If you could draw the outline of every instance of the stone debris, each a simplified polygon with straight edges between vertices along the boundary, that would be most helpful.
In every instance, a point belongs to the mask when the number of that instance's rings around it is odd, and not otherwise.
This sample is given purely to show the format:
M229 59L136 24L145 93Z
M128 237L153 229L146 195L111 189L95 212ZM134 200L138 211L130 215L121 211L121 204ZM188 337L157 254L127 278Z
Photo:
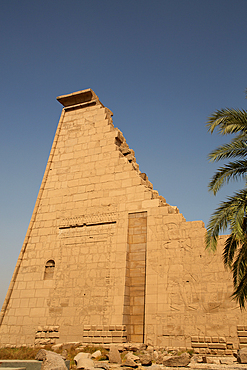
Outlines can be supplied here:
M243 349L239 349L237 352L237 359L238 363L243 364L247 364L247 348L241 348Z
M46 349L41 349L37 354L35 359L39 361L43 361L42 363L41 370L55 370L53 369L60 370L67 370L67 368L62 356L54 352L45 350Z
M186 352L185 353L181 347L180 351L168 348L147 346L139 343L138 348L140 349L133 354L133 350L137 345L129 343L126 345L100 345L93 354L85 352L80 352L74 357L75 365L71 365L72 370L78 369L89 370L101 369L106 370L131 370L135 369L142 370L163 370L178 369L185 370L189 368L196 370L247 370L245 360L247 364L247 348L236 351L235 356L222 356L202 355L194 354L193 356ZM37 354L36 359L43 362L41 370L67 370L62 356L56 353L42 349ZM79 347L82 351L87 349L87 345L83 345L82 343L78 343L78 347L72 349L76 351ZM62 350L67 347L67 343L56 346L54 348ZM110 360L101 361L98 359L103 355ZM110 351L105 354L106 347ZM126 347L132 348L132 350L126 350ZM123 361L121 361L121 355L122 353Z
M94 362L94 367L96 368L100 368L105 370L109 370L110 368L108 364L108 363L101 361L99 362Z
M74 361L76 365L77 369L93 369L94 367L94 362L91 358L92 356L90 353L80 352L74 357Z
M80 360L80 359L84 358L85 359L90 359L92 355L89 353L83 352L79 352L74 358L75 363L77 364Z
M62 357L65 361L67 359L68 353L67 349L63 349L62 353L61 354Z
M206 356L202 356L202 362L204 363L211 364L215 364L218 362L216 360Z
M135 361L130 358L127 358L126 360L121 366L125 367L136 368L138 367L138 365Z
M152 355L150 353L146 353L142 355L140 355L140 361L143 366L151 366L152 364Z
M100 350L98 350L94 352L91 356L91 358L97 358L101 356L102 356L102 354Z
M153 360L156 362L159 357L159 353L155 350L153 352Z
M138 352L140 352L146 350L147 346L146 344L142 343L123 343L122 348L127 351ZM119 350L121 350L120 347Z
M77 369L89 369L94 368L94 363L92 359L91 358L91 354L89 353L80 352L74 357L74 361L76 365Z
M130 359L136 362L138 362L140 360L139 356L133 354L133 352L128 352L125 357L125 359Z
M121 358L120 353L116 346L112 345L113 346L110 346L109 358L109 362L112 363L122 364L121 363Z
M190 362L190 355L187 353L182 353L181 355L177 356L171 356L169 359L163 360L163 365L169 367L179 367L183 366L183 367L187 366Z
M61 349L59 348L61 348L63 344L61 343L57 344L56 344L51 347L52 351L56 351L55 352L59 350Z

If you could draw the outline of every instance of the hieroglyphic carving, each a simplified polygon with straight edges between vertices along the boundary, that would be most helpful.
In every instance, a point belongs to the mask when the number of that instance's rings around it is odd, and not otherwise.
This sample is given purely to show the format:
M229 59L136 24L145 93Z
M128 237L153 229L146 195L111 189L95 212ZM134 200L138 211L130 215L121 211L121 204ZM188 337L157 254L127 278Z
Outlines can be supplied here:
M118 214L115 212L111 212L109 213L102 213L92 214L82 215L75 217L59 219L58 222L58 226L61 230L63 228L74 227L93 224L104 224L116 222L116 221Z

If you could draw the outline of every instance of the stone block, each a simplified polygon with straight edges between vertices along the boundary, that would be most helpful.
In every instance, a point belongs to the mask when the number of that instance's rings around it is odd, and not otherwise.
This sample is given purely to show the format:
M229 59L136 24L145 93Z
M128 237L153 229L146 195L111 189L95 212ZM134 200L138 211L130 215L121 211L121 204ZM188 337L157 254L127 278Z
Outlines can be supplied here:
M208 346L209 349L224 349L225 351L226 347L226 344L224 343L209 343Z
M239 343L239 348L242 349L243 348L247 348L247 344L242 344L244 343L240 344Z
M241 337L247 337L247 331L238 331L238 336Z
M247 343L247 337L239 337L239 341L241 344L246 343Z
M103 337L93 337L92 339L92 343L99 344L103 343Z
M224 337L219 337L219 342L222 343L226 343L226 338Z
M83 343L92 343L92 338L90 337L83 336Z
M218 343L219 342L219 338L217 337L212 337L212 343Z
M198 336L192 336L191 339L192 342L199 342L199 340Z
M117 336L113 336L115 337L112 337L112 343L121 343L125 342L124 337Z
M208 348L209 344L207 343L202 343L196 342L198 343L192 342L191 345L192 348Z
M158 199L154 199L150 200L144 200L142 203L142 205L143 209L155 207L158 207L160 203L160 200Z

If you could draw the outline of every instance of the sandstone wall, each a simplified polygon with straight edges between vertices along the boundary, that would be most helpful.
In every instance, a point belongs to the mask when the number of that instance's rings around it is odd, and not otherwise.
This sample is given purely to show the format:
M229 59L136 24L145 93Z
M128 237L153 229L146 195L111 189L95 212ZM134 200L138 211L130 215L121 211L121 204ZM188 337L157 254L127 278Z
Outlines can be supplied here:
M134 151L129 148L121 132L112 125L111 111L104 107L92 90L87 90L57 98L64 106L38 197L29 227L0 317L0 345L42 344L72 341L82 341L86 343L121 343L127 341L144 342L162 346L194 348L202 353L208 351L225 351L238 347L247 328L246 315L242 314L230 298L232 288L230 275L224 270L220 253L210 254L204 250L204 226L201 221L187 222L177 208L169 205L153 188L146 175L139 170Z
M148 217L148 231L146 305L146 340L161 346L176 347L191 347L202 353L213 353L217 354L230 353L232 348L238 348L241 341L237 332L237 327L240 323L246 326L246 312L242 313L230 297L232 293L232 282L231 275L224 269L221 256L222 246L225 238L221 237L217 254L205 250L204 241L205 229L202 221L186 222L182 215L174 208L173 213L169 213L169 207L155 209L151 208Z

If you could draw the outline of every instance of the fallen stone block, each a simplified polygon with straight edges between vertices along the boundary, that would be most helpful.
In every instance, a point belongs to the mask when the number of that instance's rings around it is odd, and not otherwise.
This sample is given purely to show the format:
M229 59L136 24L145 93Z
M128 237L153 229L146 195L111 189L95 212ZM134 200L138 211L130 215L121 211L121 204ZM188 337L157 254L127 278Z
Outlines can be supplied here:
M190 355L188 353L184 353L179 356L173 356L168 359L163 361L163 365L169 367L178 367L187 366L190 362Z
M94 363L92 359L91 360L91 355L90 353L80 352L74 358L75 363L77 367L77 369L90 369L94 367Z
M116 346L112 345L110 348L109 355L109 361L110 363L114 363L121 364L122 360L121 362L121 357L119 352Z
M84 357L79 357L81 358L77 359L79 361L75 361L76 363L77 369L82 369L89 370L94 368L94 361L92 359Z
M42 362L41 370L55 370L53 369L60 370L67 370L67 368L65 362L62 357L62 356L54 352L41 349L37 354L35 359Z
M150 353L146 353L148 354L140 355L140 361L143 366L151 366L152 364L152 355Z

